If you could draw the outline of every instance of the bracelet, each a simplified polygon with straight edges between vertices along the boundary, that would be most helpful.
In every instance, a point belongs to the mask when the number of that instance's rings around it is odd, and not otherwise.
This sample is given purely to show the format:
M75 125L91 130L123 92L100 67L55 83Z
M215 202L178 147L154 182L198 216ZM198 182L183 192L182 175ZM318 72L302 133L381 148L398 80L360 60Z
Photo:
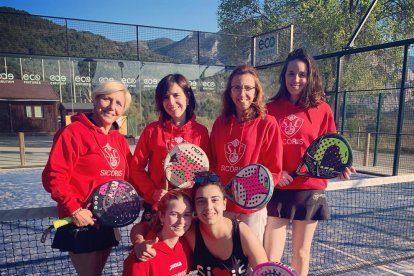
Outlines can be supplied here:
M79 212L83 209L81 208L77 209L77 210L73 212L71 216L74 218L75 218L75 216L79 213L81 213Z

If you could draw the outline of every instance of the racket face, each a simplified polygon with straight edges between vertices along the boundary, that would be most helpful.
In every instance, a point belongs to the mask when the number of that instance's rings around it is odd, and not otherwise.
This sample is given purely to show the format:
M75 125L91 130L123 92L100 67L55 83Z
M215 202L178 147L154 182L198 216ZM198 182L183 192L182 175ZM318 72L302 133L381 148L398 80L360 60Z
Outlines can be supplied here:
M100 224L112 227L122 227L133 223L139 215L141 205L141 201L136 191L131 184L123 180L111 180L99 186L92 195L90 209Z
M226 196L242 208L251 210L260 208L267 204L273 193L274 184L272 175L268 169L262 165L258 164L252 164L242 168L235 176L226 187Z
M337 177L346 167L350 167L353 161L352 150L349 144L343 136L335 133L327 133L316 140L307 148L303 162L307 169L307 173L298 172L298 175L320 178L325 178L325 179Z
M253 276L271 276L269 275L276 276L294 276L298 275L296 271L291 267L287 265L277 262L265 262L267 263L260 264L256 266L253 270L251 274Z
M167 155L164 163L164 167L166 178L173 186L180 188L191 188L194 184L194 177L196 173L210 170L209 169L209 161L207 156L205 152L199 147L190 143L183 143L174 147Z

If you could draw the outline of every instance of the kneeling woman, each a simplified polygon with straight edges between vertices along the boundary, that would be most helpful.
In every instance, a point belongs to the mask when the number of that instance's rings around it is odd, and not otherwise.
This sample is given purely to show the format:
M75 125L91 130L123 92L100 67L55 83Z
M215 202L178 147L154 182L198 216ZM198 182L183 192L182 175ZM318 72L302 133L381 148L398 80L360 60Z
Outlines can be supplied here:
M161 198L158 207L157 215L150 231L146 236L147 239L153 239L160 240L152 245L156 252L156 256L145 262L139 262L132 251L124 262L123 276L138 275L187 275L189 265L187 261L189 251L185 249L185 241L183 245L179 239L190 228L192 217L192 212L191 199L185 194L176 190L172 190Z

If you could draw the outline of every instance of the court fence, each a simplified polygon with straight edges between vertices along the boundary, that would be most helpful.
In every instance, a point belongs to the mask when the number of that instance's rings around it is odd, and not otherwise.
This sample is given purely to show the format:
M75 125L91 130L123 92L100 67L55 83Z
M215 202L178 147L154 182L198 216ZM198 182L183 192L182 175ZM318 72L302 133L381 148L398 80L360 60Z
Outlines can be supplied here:
M377 175L387 176L414 173L414 146L413 142L414 136L414 38L400 41L358 48L352 48L337 52L315 56L325 88L328 102L331 106L334 113L338 132L344 135L349 141L354 151L355 163L359 171ZM267 81L265 91L270 92L267 96L271 97L278 88L278 83L273 79L279 76L283 66L281 61L257 67L262 78Z

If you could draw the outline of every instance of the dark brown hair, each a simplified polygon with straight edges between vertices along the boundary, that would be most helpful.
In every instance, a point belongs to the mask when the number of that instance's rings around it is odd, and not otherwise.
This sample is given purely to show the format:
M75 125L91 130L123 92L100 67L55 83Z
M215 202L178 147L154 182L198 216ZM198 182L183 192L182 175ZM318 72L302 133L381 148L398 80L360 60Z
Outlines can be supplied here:
M280 74L279 81L280 85L279 90L275 96L271 98L272 101L278 99L285 98L289 99L290 95L287 88L286 83L286 74L289 63L295 60L299 60L305 63L307 67L307 81L306 85L303 90L299 100L297 104L303 108L314 107L318 106L320 103L320 101L325 99L325 93L320 79L319 72L316 62L312 56L304 49L298 48L290 53L286 59L282 70Z
M190 85L187 79L183 75L179 74L169 74L160 80L156 88L155 98L156 106L157 111L161 113L163 122L164 121L172 119L169 114L165 110L163 104L164 97L168 91L174 83L183 89L184 93L188 100L188 105L186 108L186 123L192 117L196 106L196 100L194 94Z

